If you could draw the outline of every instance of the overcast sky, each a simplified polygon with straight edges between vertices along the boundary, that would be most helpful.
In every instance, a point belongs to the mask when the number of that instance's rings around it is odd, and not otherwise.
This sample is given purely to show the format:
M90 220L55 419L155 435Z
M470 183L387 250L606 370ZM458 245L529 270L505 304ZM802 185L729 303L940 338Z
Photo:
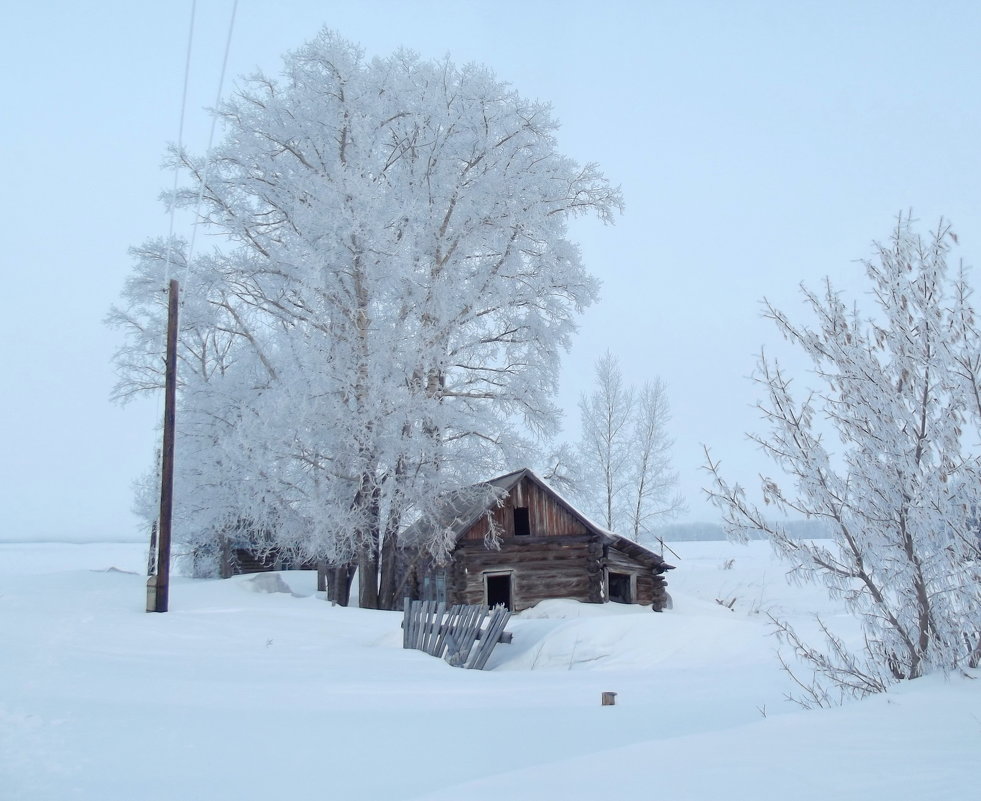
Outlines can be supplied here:
M763 295L790 311L801 308L797 285L826 277L861 298L861 267L873 239L886 239L898 211L911 208L927 227L943 215L952 219L967 263L981 254L981 56L981 4L973 2L670 2L614 0L603 2L431 2L368 0L340 3L240 0L231 45L228 80L256 69L277 72L281 57L327 25L379 56L405 45L427 57L483 62L524 95L553 103L562 151L581 161L596 161L623 190L628 207L615 227L576 223L588 266L603 282L602 301L585 315L574 351L566 358L561 399L576 426L576 398L589 387L593 362L607 349L618 355L631 382L658 376L668 384L675 460L693 521L718 517L701 496L704 442L733 479L749 482L766 467L744 435L759 428L753 404L758 394L748 379L761 346L786 353L758 312ZM126 248L168 230L158 193L174 179L159 169L165 146L177 138L191 2L47 2L42 0L5 9L1 51L3 184L0 439L0 539L143 536L131 509L131 483L150 464L162 400L117 407L107 400L114 380L110 359L120 337L101 323L131 266ZM200 0L194 32L185 141L196 152L205 148L232 1Z

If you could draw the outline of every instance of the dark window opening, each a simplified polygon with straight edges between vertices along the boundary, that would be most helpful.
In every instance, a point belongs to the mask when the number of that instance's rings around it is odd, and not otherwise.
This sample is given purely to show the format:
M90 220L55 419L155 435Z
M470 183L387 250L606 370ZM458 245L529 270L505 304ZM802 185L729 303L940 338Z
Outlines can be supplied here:
M512 610L511 587L511 577L509 573L502 575L490 575L486 576L487 607L493 607L499 605L504 605L507 609Z
M527 507L517 507L513 509L514 515L514 532L515 536L531 536L529 511Z
M630 576L627 574L609 572L609 598L612 602L629 604L631 601L631 583Z

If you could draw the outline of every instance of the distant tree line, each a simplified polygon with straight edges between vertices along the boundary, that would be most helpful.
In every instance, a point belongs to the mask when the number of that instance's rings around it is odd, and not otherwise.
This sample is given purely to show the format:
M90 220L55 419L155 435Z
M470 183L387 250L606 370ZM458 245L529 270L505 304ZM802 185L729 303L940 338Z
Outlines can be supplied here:
M653 532L653 536L668 542L703 541L718 541L730 539L724 524L709 522L676 522L661 526ZM794 539L807 540L828 539L833 536L833 532L826 522L819 520L787 520L780 524ZM746 531L744 539L748 541L769 539L767 532L761 529Z

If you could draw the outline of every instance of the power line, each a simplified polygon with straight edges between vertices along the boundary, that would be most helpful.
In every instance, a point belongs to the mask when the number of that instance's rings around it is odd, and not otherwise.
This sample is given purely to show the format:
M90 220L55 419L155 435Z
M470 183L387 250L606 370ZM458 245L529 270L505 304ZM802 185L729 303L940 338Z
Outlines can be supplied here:
M220 105L237 10L238 0L233 0L232 7L226 39L223 59L215 102L207 146L205 168L200 181L199 191L195 209L195 218L185 268L185 283L190 270L191 261L195 246L201 206L203 201L203 196L212 164L211 151L218 118L218 109Z
M192 0L191 14L188 33L185 62L184 76L177 142L177 150L180 155L183 150L183 137L189 81L190 67L196 12L196 0ZM173 193L170 207L168 241L165 263L165 285L170 282L171 274L171 268L173 249L173 243L176 209L176 195L178 187L180 168L180 162L179 157L174 167Z

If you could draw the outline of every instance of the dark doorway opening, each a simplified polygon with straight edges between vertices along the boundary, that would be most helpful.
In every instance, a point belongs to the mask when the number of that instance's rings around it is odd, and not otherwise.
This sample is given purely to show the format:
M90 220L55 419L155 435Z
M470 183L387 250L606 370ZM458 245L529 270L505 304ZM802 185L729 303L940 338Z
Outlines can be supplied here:
M630 584L631 586L630 576L627 574L609 572L609 597L611 602L630 604L631 600Z
M527 507L517 507L513 509L514 515L514 532L515 536L530 536L530 522L529 511Z
M511 574L504 574L502 575L490 575L486 576L486 594L488 607L493 607L499 605L503 605L509 610L513 610L511 592Z

